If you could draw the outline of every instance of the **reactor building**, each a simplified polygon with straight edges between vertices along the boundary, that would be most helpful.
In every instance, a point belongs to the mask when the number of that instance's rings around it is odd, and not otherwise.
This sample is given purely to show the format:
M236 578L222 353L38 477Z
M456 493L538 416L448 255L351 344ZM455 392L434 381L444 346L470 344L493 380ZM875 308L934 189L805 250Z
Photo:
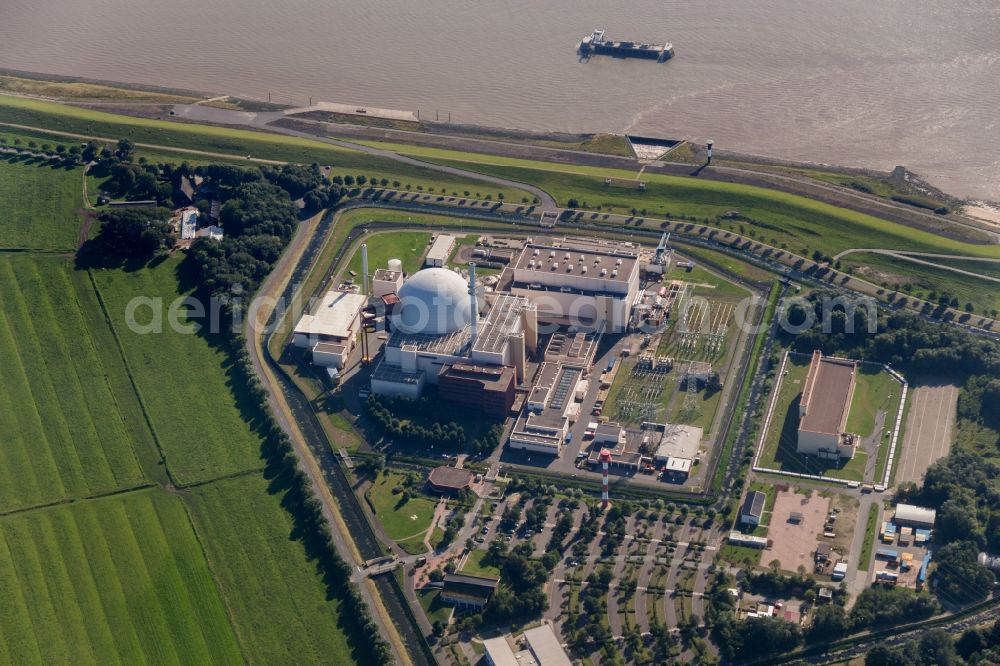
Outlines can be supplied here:
M422 394L426 385L438 385L442 397L499 416L507 415L513 405L516 384L524 379L526 358L538 345L537 310L527 298L507 293L495 293L481 299L475 288L475 266L471 263L468 283L458 273L440 266L419 270L403 282L396 295L399 299L385 317L390 332L381 356L371 375L371 389L374 394L415 398Z

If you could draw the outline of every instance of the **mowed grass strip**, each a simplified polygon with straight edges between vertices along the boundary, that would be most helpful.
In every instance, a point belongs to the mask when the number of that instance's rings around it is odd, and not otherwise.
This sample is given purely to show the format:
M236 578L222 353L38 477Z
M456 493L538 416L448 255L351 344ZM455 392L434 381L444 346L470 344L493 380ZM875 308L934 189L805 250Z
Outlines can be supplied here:
M5 444L0 449L0 511L97 494L140 484L145 480L131 442L149 445L148 435L142 440L144 425L133 408L121 367L109 363L114 357L106 339L96 344L87 321L97 308L92 291L75 281L69 258L9 255L0 255L0 403L0 430ZM119 404L126 406L128 425Z
M60 663L87 664L123 664L242 663L239 646L184 507L178 498L155 489L6 517L0 520L0 587L4 592L0 612L0 623L5 628L0 639L0 658L5 663L28 664Z
M308 559L303 545L293 535L292 518L281 505L280 496L269 494L268 481L256 475L248 475L194 487L184 496L197 532L201 535L209 561L230 612L246 658L251 663L265 665L319 663L338 664L361 663L352 647L366 640L358 635L352 642L344 632L340 601L328 596L328 591L313 562Z
M0 247L47 250L74 249L82 219L78 211L82 208L82 167L68 169L0 155Z
M369 272L371 277L378 268L386 268L389 259L397 258L403 262L403 270L408 274L412 274L421 268L421 258L427 249L431 234L427 232L415 232L393 231L391 232L378 232L367 236L364 240L367 244L369 259ZM361 265L360 246L348 265L348 270L353 270L360 276L355 280L360 282Z
M180 257L170 257L154 266L132 271L93 270L93 275L113 326L121 342L125 356L164 452L168 468L178 484L184 485L261 467L260 450L262 440L244 416L250 408L243 400L242 383L236 383L230 374L231 358L218 338L177 332L169 324L167 312L173 302L190 294L182 293L178 275ZM143 333L132 330L128 324L126 313L130 300L144 297L158 309L162 306L163 324L160 332ZM150 323L152 315L149 306L136 310L136 321ZM178 320L184 326L191 324L209 325L206 320L190 319L183 313Z

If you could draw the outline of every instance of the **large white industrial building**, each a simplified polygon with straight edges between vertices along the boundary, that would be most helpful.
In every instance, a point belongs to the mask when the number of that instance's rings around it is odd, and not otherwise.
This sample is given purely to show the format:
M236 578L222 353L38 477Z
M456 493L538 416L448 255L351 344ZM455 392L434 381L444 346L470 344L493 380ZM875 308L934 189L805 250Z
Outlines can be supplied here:
M857 435L846 432L846 428L856 383L857 363L852 360L825 356L818 350L814 350L800 400L797 452L833 459L853 458L859 439Z
M639 291L640 258L638 246L626 243L601 243L579 239L565 240L551 244L527 243L512 267L508 268L511 293L526 298L537 307L539 320L549 323L597 328L602 325L606 331L619 332L625 330Z
M354 348L360 328L360 312L368 300L364 295L340 291L329 291L324 296L313 314L303 314L293 330L293 343L296 347L311 349L313 357L313 363L324 367L343 368L349 355Z

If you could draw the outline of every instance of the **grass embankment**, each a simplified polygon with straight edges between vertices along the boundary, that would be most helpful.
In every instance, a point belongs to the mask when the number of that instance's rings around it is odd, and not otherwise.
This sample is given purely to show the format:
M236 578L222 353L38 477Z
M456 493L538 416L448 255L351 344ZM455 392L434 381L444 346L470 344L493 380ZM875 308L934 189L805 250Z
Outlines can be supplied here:
M282 508L279 495L274 495L268 481L259 475L249 475L196 487L185 495L197 533L204 543L205 551L220 590L227 603L247 661L258 664L299 663L358 663L344 632L340 600L332 596L296 536L290 515Z
M5 75L0 75L0 91L11 93L63 99L77 102L94 101L151 102L166 104L180 104L198 101L198 97L193 96L150 91L102 84L68 80L54 81Z
M202 157L195 153L178 152L167 149L162 150L140 146L134 149L134 158L136 162L143 159L150 163L168 163L177 165L185 161L191 166L214 164L229 164L245 166L247 161L245 155ZM20 129L0 124L0 147L5 139L7 148L29 149L29 142L34 141L37 148L47 143L54 148L61 144L67 147L85 142L84 140L60 133ZM101 145L106 145L113 148L115 141L97 141ZM91 194L96 194L98 190L90 184ZM106 176L99 177L99 181L106 180ZM15 145L15 141L21 142Z
M960 310L971 304L974 312L993 315L1000 307L1000 283L899 258L871 253L855 253L845 256L841 261L842 270L851 269L854 274L876 284L931 302L937 302L943 294L958 301L953 307ZM922 260L994 277L1000 277L1000 264L994 263L932 258L928 257Z
M336 124L348 124L394 130L508 143L518 143L560 149L630 157L634 154L625 135L600 133L596 134L583 134L531 133L497 128L403 120L362 115L319 111L313 111L290 116L295 119L305 119ZM331 127L332 133L336 135L336 130Z
M423 481L417 478L409 489L409 499L403 502L404 482L410 474L390 472L380 474L368 491L366 495L377 517L389 537L398 542L405 548L407 544L418 553L425 552L426 548L422 544L423 538L430 526L434 515L435 503L432 499L421 495L420 485ZM393 492L399 486L400 492Z
M0 511L101 493L142 484L145 480L132 444L152 451L154 447L108 330L101 331L100 307L84 275L73 272L66 258L0 254L0 394L0 428L4 440L0 470ZM97 324L98 335L89 334L93 324Z
M185 334L173 331L167 313L172 303L191 294L194 286L181 286L180 258L171 257L153 266L132 271L116 270L94 270L93 274L112 324L121 342L125 356L166 457L169 470L178 484L188 484L260 467L261 438L253 429L254 411L248 407L244 387L234 381L230 371L231 362L221 336L208 333L210 321L190 318L186 309L181 309L177 320L184 328L196 324L203 326L203 333ZM138 298L148 299L162 315L162 331L146 333L131 330L125 314L130 302ZM151 307L143 306L136 310L134 320L142 325L152 322ZM206 313L212 310L204 303Z
M0 608L0 624L4 629L4 640L0 642L0 662L18 664L43 663L240 663L243 659L223 601L212 580L212 574L180 500L159 490L152 490L0 518L0 583L4 591L4 602ZM261 572L256 570L246 583L259 579Z
M126 137L134 142L204 153L221 153L230 155L309 164L314 162L332 166L333 173L383 177L429 192L451 192L478 191L485 195L499 191L495 185L472 179L465 179L435 172L429 169L329 144L321 141L285 135L227 127L179 123L161 120L125 116L38 100L0 95L0 123L10 123L111 140ZM529 195L525 192L507 189L504 193L509 200L515 201Z
M737 231L741 221L748 229L754 229L758 241L787 243L789 250L797 252L805 247L833 254L843 249L866 247L936 251L992 257L1000 256L1000 248L960 242L796 195L753 186L683 177L644 173L645 190L604 185L604 178L636 179L638 172L587 166L560 164L378 142L365 143L479 172L532 183L546 190L564 205L573 197L586 209L628 213L634 207L653 217L684 215L712 219L736 209L745 217L760 222L756 226L745 220L725 221L725 227Z
M66 168L61 166L53 167L40 161L4 155L0 165L0 223L0 247L45 250L71 250L76 247L78 235L83 219L78 211L83 207L82 186L82 167Z

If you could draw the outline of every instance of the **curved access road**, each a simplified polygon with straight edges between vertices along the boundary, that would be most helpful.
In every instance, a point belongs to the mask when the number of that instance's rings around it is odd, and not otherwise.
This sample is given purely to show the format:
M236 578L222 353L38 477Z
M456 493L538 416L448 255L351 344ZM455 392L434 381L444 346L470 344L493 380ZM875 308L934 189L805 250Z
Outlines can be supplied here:
M930 261L923 258L932 258L973 261L1000 264L1000 258L990 258L982 257L891 250L872 248L855 248L841 252L834 257L835 261L845 256L855 253L866 253L883 255L903 260L984 280L1000 283L1000 278Z

